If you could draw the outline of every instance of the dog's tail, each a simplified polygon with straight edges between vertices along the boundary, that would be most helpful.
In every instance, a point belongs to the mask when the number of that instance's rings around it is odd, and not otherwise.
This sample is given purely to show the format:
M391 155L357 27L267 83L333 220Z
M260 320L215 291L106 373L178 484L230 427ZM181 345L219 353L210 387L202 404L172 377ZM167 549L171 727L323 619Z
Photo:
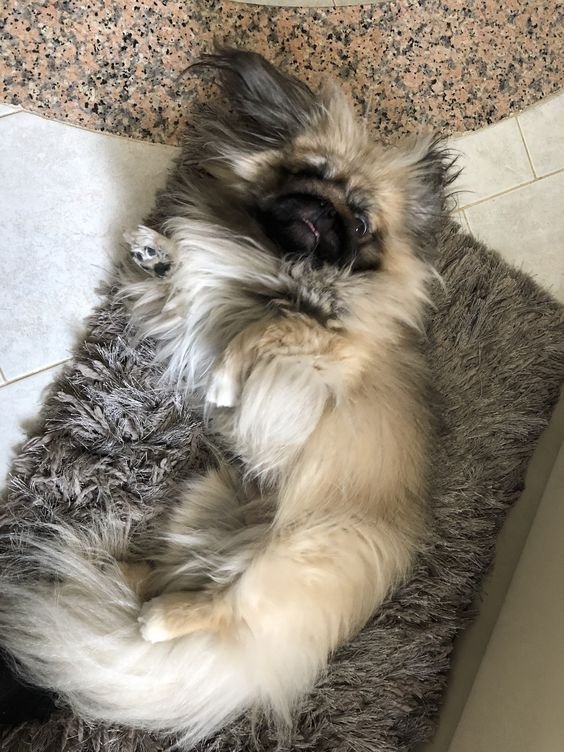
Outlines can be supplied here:
M125 548L124 528L107 526L100 532L79 531L56 525L45 536L21 535L8 561L0 562L0 642L15 659L24 679L61 695L81 717L177 735L186 748L210 735L252 705L284 715L304 682L312 681L303 665L292 665L292 650L284 644L273 650L271 643L263 645L264 637L249 632L232 641L202 633L154 645L142 640L137 623L140 603L115 560ZM294 649L296 662L302 659Z

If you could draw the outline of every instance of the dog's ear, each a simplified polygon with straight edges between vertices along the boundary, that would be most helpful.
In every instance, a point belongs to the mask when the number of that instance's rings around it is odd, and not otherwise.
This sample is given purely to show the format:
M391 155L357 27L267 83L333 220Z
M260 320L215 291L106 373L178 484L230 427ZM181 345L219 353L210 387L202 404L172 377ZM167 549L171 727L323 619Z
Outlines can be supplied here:
M259 54L232 48L220 48L213 54L205 56L191 67L211 67L219 70L224 93L238 114L253 130L254 135L262 140L275 141L287 140L308 123L316 103L316 98L308 86L291 76L281 72Z
M431 251L438 227L445 219L449 210L449 199L452 194L449 188L457 177L460 171L456 167L456 156L448 148L443 140L436 138L419 139L410 153L407 179L406 218L408 228L415 241L417 247L425 256Z

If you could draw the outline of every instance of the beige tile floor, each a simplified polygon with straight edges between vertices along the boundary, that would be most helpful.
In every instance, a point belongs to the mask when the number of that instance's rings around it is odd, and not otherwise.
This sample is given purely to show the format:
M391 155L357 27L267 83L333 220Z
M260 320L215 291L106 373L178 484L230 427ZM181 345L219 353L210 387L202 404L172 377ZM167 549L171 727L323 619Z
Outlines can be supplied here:
M53 379L59 364L68 358L84 317L96 302L96 287L105 275L123 229L139 221L148 209L177 149L83 130L0 103L0 218L4 288L0 306L0 485L14 450L23 438L22 426L36 414L44 387ZM458 219L468 230L502 253L510 262L527 270L564 302L564 92L538 104L522 114L482 130L452 139L452 146L460 151L465 171L459 182Z

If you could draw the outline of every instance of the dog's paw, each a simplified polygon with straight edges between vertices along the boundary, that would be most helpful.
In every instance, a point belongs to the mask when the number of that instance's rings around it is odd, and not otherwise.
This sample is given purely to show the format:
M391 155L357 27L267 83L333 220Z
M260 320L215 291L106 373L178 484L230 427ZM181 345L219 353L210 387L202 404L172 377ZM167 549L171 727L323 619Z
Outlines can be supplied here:
M158 277L163 277L171 270L174 242L154 230L141 225L133 231L124 233L124 240L128 243L130 256L134 263L148 273Z
M224 631L232 616L232 610L228 603L214 598L204 591L184 591L182 592L168 593L158 596L147 602L142 606L138 619L141 635L146 642L155 643L167 641L197 632L203 631L213 633Z
M142 606L138 621L141 635L145 641L152 643L164 642L173 639L175 636L171 631L168 624L167 607L158 596L152 600L147 602Z
M241 390L240 380L228 367L224 365L215 370L212 376L211 381L206 394L206 401L218 407L233 407L238 403Z

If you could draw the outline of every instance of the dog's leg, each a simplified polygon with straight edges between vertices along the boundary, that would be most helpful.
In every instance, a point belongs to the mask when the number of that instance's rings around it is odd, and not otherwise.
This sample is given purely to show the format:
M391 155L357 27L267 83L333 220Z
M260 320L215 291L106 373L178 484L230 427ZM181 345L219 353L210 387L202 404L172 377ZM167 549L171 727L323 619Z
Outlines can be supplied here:
M176 248L176 243L161 234L141 224L135 230L124 233L124 240L128 243L130 256L134 263L151 275L159 277L165 277L173 265Z
M299 528L271 540L237 581L222 591L191 593L168 593L145 604L139 619L143 638L150 642L165 641L198 631L220 634L231 640L246 633L261 641L266 640L274 650L279 641L295 641L296 649L318 653L321 664L340 643L354 634L363 625L390 590L403 577L411 558L411 551L400 535L383 522L378 526L345 523L341 524L319 522L315 527Z
M161 595L144 604L138 619L140 626L141 633L145 640L153 643L167 641L197 631L206 631L216 633L226 632L233 627L233 615L231 607L222 595L204 591L197 591L189 592L183 591Z
M266 537L274 513L270 499L259 496L257 489L251 484L244 481L234 467L222 465L186 485L172 514L166 530L160 537L162 544L152 558L153 568L144 582L143 592L146 598L166 592L183 590L192 591L211 586L218 587L228 584L244 570L259 545Z
M366 365L365 351L353 338L325 327L308 317L297 315L264 320L248 326L230 342L214 372L206 397L207 401L221 407L232 407L237 404L246 379L257 363L261 360L271 362L276 358L281 367L293 361L298 361L303 369L313 371L327 386L333 395L357 382Z
M141 595L144 591L144 584L150 574L152 569L149 563L144 561L118 561L118 565L124 577L132 589L136 594Z
M263 477L274 476L295 459L329 406L344 402L347 395L361 383L366 366L365 350L345 333L331 330L304 316L297 315L272 319L250 325L231 341L216 366L206 396L208 402L217 406L235 408L231 414L235 451L244 458L252 472L259 467Z

